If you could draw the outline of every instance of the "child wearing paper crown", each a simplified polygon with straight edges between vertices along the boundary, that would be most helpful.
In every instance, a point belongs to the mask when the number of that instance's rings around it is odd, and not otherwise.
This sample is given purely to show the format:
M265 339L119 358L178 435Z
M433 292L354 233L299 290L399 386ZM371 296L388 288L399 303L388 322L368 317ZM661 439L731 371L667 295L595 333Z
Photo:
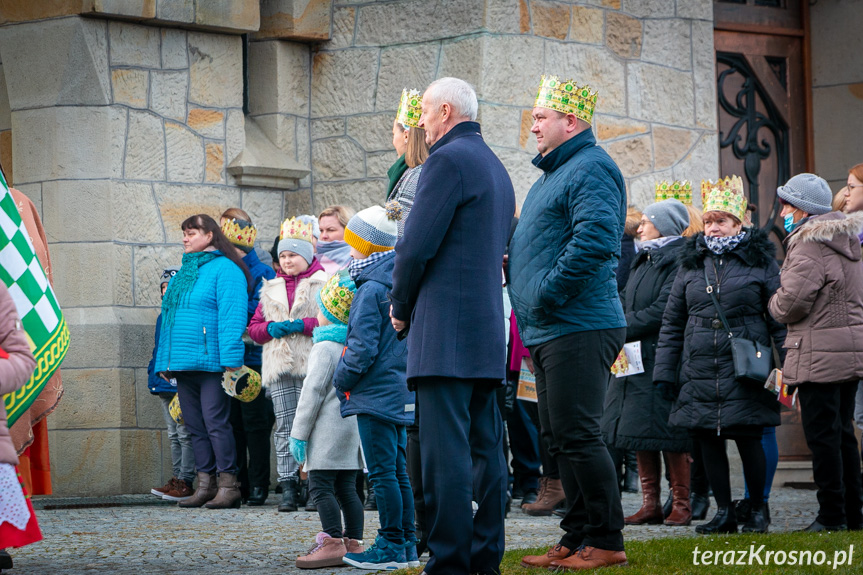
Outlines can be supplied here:
M337 367L333 382L340 398L342 418L355 415L371 483L375 491L381 526L374 544L363 553L346 553L344 563L366 569L394 569L419 566L413 522L414 516L412 493L406 469L406 426L414 421L414 394L408 390L406 380L406 344L397 340L397 333L391 326L387 293L391 288L400 210L398 203L390 201L385 208L375 206L361 211L349 221L345 233L345 240L351 247L354 260L347 269L357 286L349 318L345 351Z
M354 418L343 419L340 414L339 401L331 381L345 344L348 318L356 286L346 272L340 272L330 278L317 297L319 326L312 331L314 344L308 359L308 372L304 382L291 432L290 444L293 457L309 472L310 492L321 520L322 529L315 539L315 544L306 555L297 558L296 566L300 568L316 568L341 566L343 556L349 552L362 552L361 543L364 522L363 509L356 488L357 474L362 472L363 461L357 424ZM344 532L341 519L342 512L345 518Z
M296 511L299 506L304 506L308 495L307 480L300 480L298 473L299 466L290 453L289 440L296 409L307 368L307 360L312 347L312 332L318 324L315 296L327 280L327 275L314 255L312 225L291 217L283 223L277 249L280 268L275 279L264 280L260 293L260 302L249 324L248 333L252 340L263 345L262 385L270 390L276 421L276 428L274 436L279 482L282 488L283 499L277 510L285 512Z

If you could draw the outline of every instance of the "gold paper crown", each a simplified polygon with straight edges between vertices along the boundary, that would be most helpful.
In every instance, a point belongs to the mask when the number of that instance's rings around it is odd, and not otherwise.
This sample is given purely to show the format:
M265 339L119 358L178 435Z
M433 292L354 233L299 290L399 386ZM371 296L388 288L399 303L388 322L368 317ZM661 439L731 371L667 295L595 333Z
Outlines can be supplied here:
M240 369L233 371L227 371L223 374L222 387L228 395L237 399L243 402L250 402L257 398L260 393L262 385L261 375L256 371L243 365ZM237 388L242 385L242 390L238 392Z
M420 92L416 90L411 90L403 89L401 98L397 114L397 122L407 128L418 128L420 117L422 112L421 108L422 98Z
M702 181L703 207L703 212L716 211L721 211L732 215L740 221L744 220L747 204L744 194L743 183L741 178L737 176L731 176L715 183Z
M313 228L312 223L306 223L297 218L289 218L284 221L281 227L280 236L280 240L285 239L296 239L306 241L311 243L313 238Z
M230 242L235 245L249 248L253 248L257 233L256 227L250 224L242 229L235 219L231 219L222 225L221 230Z
M670 183L665 181L655 183L655 201L658 202L668 199L675 199L686 205L692 205L692 184L688 181L675 181Z
M332 276L318 294L319 304L325 316L331 321L347 324L348 322L350 309L356 289L356 285L348 274L341 272Z
M534 106L550 109L566 114L572 113L578 118L591 124L597 99L597 92L592 91L588 86L579 86L572 80L561 81L557 76L550 76L542 75Z

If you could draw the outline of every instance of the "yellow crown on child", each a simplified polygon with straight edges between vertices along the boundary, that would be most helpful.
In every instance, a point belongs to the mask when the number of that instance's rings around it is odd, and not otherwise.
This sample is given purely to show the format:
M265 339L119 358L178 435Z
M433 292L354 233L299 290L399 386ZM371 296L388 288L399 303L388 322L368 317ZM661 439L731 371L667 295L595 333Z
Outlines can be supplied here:
M418 128L420 118L422 111L421 107L422 97L418 90L413 90L403 89L397 115L397 122L407 128Z
M742 179L738 176L729 176L714 183L709 180L702 181L703 212L720 211L731 214L740 221L744 220L747 204L745 197Z
M296 239L306 241L311 243L313 238L313 227L312 223L306 223L297 218L289 218L284 221L281 227L280 236L279 235L280 240L285 239Z
M249 222L241 220L244 226L234 218L229 221L225 221L221 228L223 233L231 243L240 247L253 248L257 233L257 228Z
M591 124L598 94L587 86L578 86L574 80L561 81L557 76L550 76L542 75L540 84L535 101L534 106L550 109L566 114L573 114L578 118Z
M666 181L656 182L655 187L655 201L658 202L669 199L675 199L686 205L692 205L692 185L690 181L674 181L670 183Z

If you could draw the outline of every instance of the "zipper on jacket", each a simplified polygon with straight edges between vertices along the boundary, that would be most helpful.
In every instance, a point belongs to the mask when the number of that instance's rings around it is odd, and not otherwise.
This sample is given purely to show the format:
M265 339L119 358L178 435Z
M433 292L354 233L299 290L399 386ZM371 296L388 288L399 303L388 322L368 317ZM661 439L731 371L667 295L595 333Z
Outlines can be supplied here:
M204 355L208 355L207 342L207 333L206 328L207 327L203 326L203 330L204 350Z
M721 404L720 385L718 371L718 359L716 351L718 347L718 330L714 329L714 364L715 382L717 405L717 423L716 432L717 436L721 435ZM711 263L713 267L716 280L715 293L718 295L720 291L720 278L715 261L711 257ZM715 311L715 318L718 319L718 311ZM719 264L721 269L722 263L722 259L720 258Z

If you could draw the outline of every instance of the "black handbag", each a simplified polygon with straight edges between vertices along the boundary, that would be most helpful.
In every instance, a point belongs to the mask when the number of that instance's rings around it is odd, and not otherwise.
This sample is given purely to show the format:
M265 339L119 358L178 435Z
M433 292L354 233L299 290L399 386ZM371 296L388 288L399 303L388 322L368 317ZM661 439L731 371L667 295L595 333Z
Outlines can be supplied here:
M731 344L735 375L738 381L745 384L763 386L771 373L773 360L771 348L756 341L734 336L730 328L726 317L714 293L714 288L709 279L706 266L704 270L706 284L706 289L715 307L724 330L726 330Z

